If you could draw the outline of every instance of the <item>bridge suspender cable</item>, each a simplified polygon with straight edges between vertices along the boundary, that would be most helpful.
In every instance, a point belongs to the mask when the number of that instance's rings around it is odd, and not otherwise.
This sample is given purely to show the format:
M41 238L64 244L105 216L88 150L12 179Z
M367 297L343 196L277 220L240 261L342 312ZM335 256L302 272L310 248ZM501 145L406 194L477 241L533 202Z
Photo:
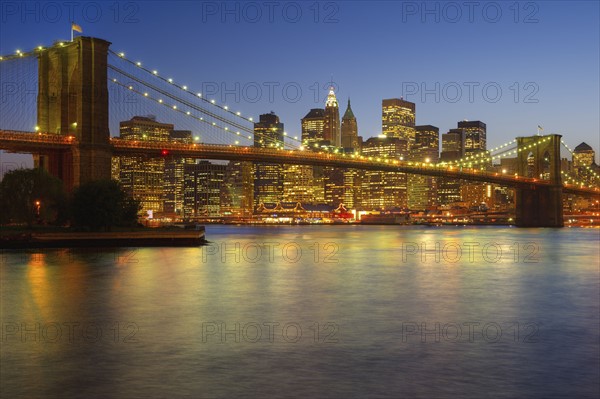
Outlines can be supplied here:
M157 99L152 97L146 92L141 92L130 85L126 85L113 78L114 79L109 79L109 81L139 95L163 105L174 111L176 111L196 120L202 122L236 136L248 140L252 140L252 135L244 136L238 131L232 131L226 126L221 126L207 120L202 117L192 115L190 111L185 111L179 108L175 105L170 105L163 102L162 99ZM206 114L226 124L229 124L229 120L220 117L195 105L170 94L154 86L146 83L123 71L121 71L117 68L109 65L109 67L122 75L134 80L142 85L147 86L153 90L166 96L177 102L182 103L192 109L204 114ZM238 124L235 124L247 133L254 132ZM288 143L287 145L293 148L295 147ZM274 140L272 144L277 144ZM287 143L283 143L284 147Z
M142 66L141 62L134 62L129 59L125 57L124 53L117 53L111 50L109 50L110 53L146 72L154 77L159 79L192 95L213 106L221 109L241 119L251 122L253 122L253 119L242 116L240 112L234 112L230 110L227 106L222 106L211 101L205 98L199 93L195 94L192 90L188 90L187 86L180 85L176 83L174 83L172 79L168 79L158 74L157 70L150 70Z
M108 67L118 73L134 81L178 102L183 104L190 108L207 115L215 119L232 126L238 129L243 130L249 133L253 133L253 129L247 127L227 119L192 103L168 92L154 85L132 75L126 72L121 69L109 64Z
M142 66L142 62L135 62L125 57L125 53L117 53L109 49L109 53L142 70L153 77L159 79L168 84L181 90L186 93L211 105L237 117L245 121L253 123L253 118L247 118L241 115L241 112L235 112L230 110L228 106L222 106L214 102L214 100L208 100L207 98L203 97L201 93L196 93L184 85L180 85L176 83L170 78L166 78L158 74L157 70L151 70ZM284 136L289 139L298 143L296 147L298 149L302 142L296 137L291 136L284 132ZM235 124L230 120L226 119L228 124ZM287 144L293 147L291 144ZM175 96L179 98L181 97Z

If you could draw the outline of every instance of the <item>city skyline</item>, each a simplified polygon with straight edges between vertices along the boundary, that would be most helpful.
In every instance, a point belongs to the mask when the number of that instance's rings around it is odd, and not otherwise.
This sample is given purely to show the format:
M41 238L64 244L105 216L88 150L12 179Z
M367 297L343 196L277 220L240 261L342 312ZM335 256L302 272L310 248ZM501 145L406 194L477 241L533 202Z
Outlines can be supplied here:
M600 397L600 268L600 4L599 0L505 1L386 0L308 1L175 0L71 1L1 1L0 5L0 323L0 390L6 397L107 398L152 397L311 398Z
M206 5L177 3L173 9L159 9L165 22L172 11L178 14L179 24L163 23L161 42L170 46L154 46L151 26L159 16L158 7L150 3L138 3L137 9L110 10L106 6L97 21L73 11L74 19L83 29L83 35L98 36L111 41L113 50L126 52L128 58L139 60L195 88L214 89L217 103L227 104L255 118L273 109L291 135L300 136L300 120L310 108L323 107L329 84L334 83L338 100L343 105L350 96L360 133L366 139L381 134L381 99L401 97L416 104L416 125L437 125L442 135L462 120L482 120L488 125L488 148L492 148L513 137L535 134L538 125L544 126L544 133L564 134L572 147L584 141L596 149L600 148L598 113L598 48L589 33L597 29L597 4L587 2L538 4L538 9L525 9L526 3L519 3L519 17L503 3L502 16L496 23L476 12L471 23L463 11L461 20L450 22L448 9L440 8L437 23L435 13L424 15L408 6L422 3L404 2L400 4L380 3L341 2L320 4L319 22L314 22L315 12L302 3L302 18L295 24L275 13L273 23L264 18L251 23L240 5L238 23L233 14L222 15ZM38 21L34 11L24 16L4 13L0 49L1 54L11 54L17 49L26 50L42 43L37 33L42 28L47 38L68 40L69 23L64 12L57 21L40 7ZM276 48L279 54L271 66L258 67L255 55L262 46ZM410 32L411 40L385 44L382 28ZM574 62L558 57L548 60L547 55L553 50L548 43L567 46ZM260 101L252 102L248 90L244 95L243 88L252 82L258 83L262 90ZM466 65L451 65L443 61L464 48ZM377 18L378 24L368 23L371 29L357 33L350 28L356 22ZM310 54L323 61L303 67L299 54ZM283 45L296 34L297 29L306 27L304 40L294 41L294 46ZM209 32L212 37L196 49L193 39ZM293 103L292 93L297 84L303 90L300 98ZM496 87L502 88L502 97L495 103L492 95ZM400 54L384 52L389 45L401 48ZM288 82L289 98L283 98L281 90ZM550 29L558 21L570 29ZM240 87L237 94L221 92L235 87ZM487 100L479 90L485 86L489 91ZM456 89L462 90L462 96L454 102ZM268 97L268 87L274 88L272 102ZM374 60L362 65L357 57ZM235 49L235 56L226 56L229 48ZM141 33L148 38L144 41L135 40ZM177 35L184 35L191 40L176 40ZM470 89L474 89L472 102L467 98ZM244 59L243 69L234 59ZM118 134L111 123L111 135ZM378 62L384 53L387 62ZM138 22L125 21L127 15ZM478 32L477 38L469 34L474 30ZM195 17L197 24L187 23ZM182 56L187 62L177 62Z

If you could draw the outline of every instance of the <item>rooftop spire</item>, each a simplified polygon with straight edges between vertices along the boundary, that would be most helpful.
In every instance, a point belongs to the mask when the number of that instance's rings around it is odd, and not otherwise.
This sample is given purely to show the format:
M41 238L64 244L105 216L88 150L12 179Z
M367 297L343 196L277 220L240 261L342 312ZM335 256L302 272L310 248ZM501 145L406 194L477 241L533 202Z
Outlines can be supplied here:
M348 99L348 103L347 108L342 118L343 119L351 119L355 118L355 117L351 108L350 99L349 97Z
M338 107L338 104L337 99L335 95L334 88L333 86L330 86L329 94L328 94L326 103L326 107Z

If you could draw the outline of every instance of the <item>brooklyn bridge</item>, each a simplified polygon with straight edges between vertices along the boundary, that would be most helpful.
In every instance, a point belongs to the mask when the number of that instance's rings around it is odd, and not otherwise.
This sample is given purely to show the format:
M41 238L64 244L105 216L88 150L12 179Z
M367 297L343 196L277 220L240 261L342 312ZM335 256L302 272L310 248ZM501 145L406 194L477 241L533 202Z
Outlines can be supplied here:
M187 87L127 59L124 54L111 51L109 42L94 37L77 37L71 42L60 42L48 47L1 57L0 62L18 70L20 62L33 58L37 59L37 96L36 101L37 123L33 131L18 131L0 124L0 151L34 154L39 161L39 165L61 179L69 190L85 181L110 178L112 156L176 157L312 165L407 173L419 175L445 177L463 180L493 183L515 189L516 225L524 227L560 227L564 226L562 198L564 193L587 197L600 197L600 187L564 183L561 168L561 148L567 146L559 134L517 137L508 144L487 152L453 162L431 163L410 162L399 159L381 158L327 151L319 152L305 150L297 138L287 137L286 145L267 148L257 148L249 145L253 137L252 120L191 92ZM135 141L111 137L109 126L109 84L117 85L130 94L169 108L174 112L188 116L216 133L207 140L192 143ZM481 165L506 157L517 158L517 173L511 174L486 171ZM182 95L161 88L160 81L176 88ZM142 77L128 71L127 66L141 71Z

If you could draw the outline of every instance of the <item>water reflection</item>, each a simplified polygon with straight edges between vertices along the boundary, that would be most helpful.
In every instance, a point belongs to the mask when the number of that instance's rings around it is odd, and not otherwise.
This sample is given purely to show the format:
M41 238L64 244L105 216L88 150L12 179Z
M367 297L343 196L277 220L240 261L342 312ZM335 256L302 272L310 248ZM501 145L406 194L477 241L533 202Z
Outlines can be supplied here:
M598 397L599 313L598 231L589 230L467 228L425 229L384 226L276 227L216 226L206 229L213 246L200 248L152 248L129 250L54 250L5 254L0 270L2 326L2 391L9 397L231 397L235 396L290 397L476 397ZM21 328L23 322L48 330L22 341ZM62 328L60 339L51 334L54 322ZM281 251L283 247L294 249L301 257ZM266 242L275 250L263 249Z

